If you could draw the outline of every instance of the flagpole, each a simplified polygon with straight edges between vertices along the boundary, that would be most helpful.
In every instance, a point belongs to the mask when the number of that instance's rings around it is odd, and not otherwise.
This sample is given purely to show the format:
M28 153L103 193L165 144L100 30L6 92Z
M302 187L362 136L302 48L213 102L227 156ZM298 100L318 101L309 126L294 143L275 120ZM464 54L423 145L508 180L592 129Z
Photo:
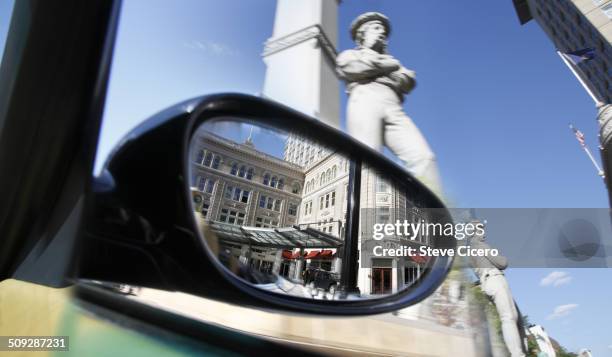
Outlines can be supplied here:
M576 65L572 65L566 57L561 51L557 50L557 54L561 57L562 60L567 66L587 92L593 100L597 106L604 104L595 93L585 81L584 78L584 74L580 68Z
M597 171L599 176L605 179L604 171L602 170L597 162L594 158L588 147L585 142L580 142L583 149L593 164ZM576 132L577 130L571 123L570 125L569 124L571 130L572 129L577 136Z

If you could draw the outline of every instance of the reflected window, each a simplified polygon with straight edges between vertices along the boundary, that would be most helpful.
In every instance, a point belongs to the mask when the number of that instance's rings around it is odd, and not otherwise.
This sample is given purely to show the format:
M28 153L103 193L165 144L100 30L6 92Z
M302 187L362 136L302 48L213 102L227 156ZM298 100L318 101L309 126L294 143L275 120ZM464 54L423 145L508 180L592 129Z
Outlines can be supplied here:
M390 191L390 187L386 180L383 178L379 176L377 176L377 181L376 192L379 193L389 193Z
M240 177L245 177L246 173L246 168L244 165L240 167L238 175Z
M280 191L281 190L284 188L284 181L283 179L279 179L277 187Z
M213 160L212 167L214 169L219 169L220 161L220 156L216 155L218 156L215 156Z
M253 180L252 179L254 175L254 170L253 168L249 168L247 172L246 178L249 180Z
M300 190L300 185L298 183L294 183L292 187L292 193L297 194L299 194Z
M232 166L230 173L232 175L236 175L238 171L238 164L236 163L235 162Z
M212 162L213 156L210 152L206 154L203 165L206 166L210 166Z
M270 180L270 176L269 174L265 174L263 180L263 184L265 185L269 185Z
M208 213L210 205L209 203L204 203L202 206L201 211L202 217L206 218L208 215Z
M292 216L296 216L297 214L297 204L293 203L289 203L288 208L288 214Z
M212 193L214 189L215 181L211 179L207 179L206 181L205 190L206 193Z
M276 176L273 176L271 180L270 186L273 187L277 187L277 180L278 180Z
M204 150L199 150L197 154L196 161L197 164L202 164L203 160L204 160L205 152Z

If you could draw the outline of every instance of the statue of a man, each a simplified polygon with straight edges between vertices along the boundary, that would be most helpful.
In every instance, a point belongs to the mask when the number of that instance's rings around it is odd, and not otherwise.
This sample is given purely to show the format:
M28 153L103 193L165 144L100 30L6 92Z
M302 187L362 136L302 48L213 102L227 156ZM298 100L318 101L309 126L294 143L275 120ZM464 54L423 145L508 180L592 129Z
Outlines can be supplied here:
M402 106L404 95L409 93L415 86L415 73L402 66L400 62L386 52L387 38L390 32L390 24L388 18L381 13L369 12L356 17L351 26L351 35L358 47L344 51L337 56L337 71L347 84L347 90L350 94L347 109L347 128L350 135L380 152L384 144L403 161L409 171L437 194L441 194L441 185L435 157L427 142L417 127L404 112Z
M506 346L512 357L524 357L522 338L519 330L518 323L519 315L509 287L503 272L508 266L507 258L501 255L495 256L474 256L470 257L472 267L480 282L480 288L493 302L496 307L501 321L503 338ZM470 239L469 244L472 249L492 249L485 240L485 235L476 233ZM481 221L474 221L477 225Z

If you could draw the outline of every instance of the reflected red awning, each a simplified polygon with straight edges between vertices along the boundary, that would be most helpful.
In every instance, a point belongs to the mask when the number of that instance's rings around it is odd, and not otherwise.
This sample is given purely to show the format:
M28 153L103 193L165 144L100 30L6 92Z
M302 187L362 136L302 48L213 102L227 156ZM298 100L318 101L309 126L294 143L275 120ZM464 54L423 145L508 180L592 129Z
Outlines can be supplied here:
M423 264L427 263L428 259L428 257L427 256L415 255L411 255L410 258L415 262L419 264Z
M283 258L288 259L294 259L293 254L291 251L287 250L283 250L282 255Z
M320 254L319 253L319 257L324 258L331 258L333 255L333 251L331 250L322 250Z
M306 259L312 259L318 256L321 252L317 250L318 251L312 251L308 252L308 254L303 258Z
M296 258L300 257L300 252L298 251L294 253L293 253L291 257L291 259L298 259Z

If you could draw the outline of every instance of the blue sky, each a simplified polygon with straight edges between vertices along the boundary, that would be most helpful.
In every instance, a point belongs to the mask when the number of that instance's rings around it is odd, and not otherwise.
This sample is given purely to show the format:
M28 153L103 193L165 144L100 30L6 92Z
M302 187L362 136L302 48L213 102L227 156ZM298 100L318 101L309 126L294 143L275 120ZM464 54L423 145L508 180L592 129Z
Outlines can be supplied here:
M597 148L596 111L591 100L557 56L551 43L535 22L519 26L511 1L405 1L345 0L339 7L339 50L353 47L347 29L353 18L364 11L381 11L389 16L393 26L389 49L405 66L417 72L418 86L405 101L405 109L428 139L438 158L448 198L458 207L609 207L605 187L568 128L570 121L585 133L592 150ZM271 36L275 1L124 0L96 168L100 167L110 150L128 131L146 118L168 106L188 98L203 94L228 91L255 94L262 91L265 66L260 56L264 41ZM539 281L552 271L543 269L514 269L507 274L517 301L532 321L543 324L554 337L572 349L591 347L596 356L612 355L612 337L607 333L611 315L612 288L603 282L612 280L611 269L578 269L570 271L571 281L556 287L539 285ZM0 48L3 48L12 1L0 1ZM555 306L577 304L567 316L547 320ZM346 97L342 92L340 99L345 108Z

